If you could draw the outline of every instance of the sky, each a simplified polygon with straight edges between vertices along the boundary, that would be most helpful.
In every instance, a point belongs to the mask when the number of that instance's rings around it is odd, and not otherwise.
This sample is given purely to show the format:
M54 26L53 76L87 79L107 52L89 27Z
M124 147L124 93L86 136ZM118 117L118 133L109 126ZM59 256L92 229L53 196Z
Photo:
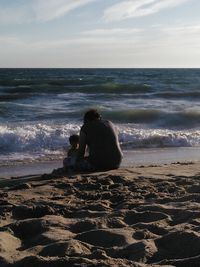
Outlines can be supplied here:
M159 68L178 67L185 68L200 67L200 0L194 0L0 0L0 67L36 67L99 68Z

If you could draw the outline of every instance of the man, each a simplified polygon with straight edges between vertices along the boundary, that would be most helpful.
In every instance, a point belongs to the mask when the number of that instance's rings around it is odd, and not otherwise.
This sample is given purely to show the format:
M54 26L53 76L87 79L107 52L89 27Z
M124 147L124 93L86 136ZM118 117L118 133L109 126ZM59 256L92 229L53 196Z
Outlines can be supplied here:
M114 169L118 168L121 162L122 158L122 153L119 145L118 138L116 131L112 122L106 120L102 120L100 114L94 108L85 113L84 118L84 123L80 131L79 147L77 159L77 169L84 170L107 170ZM86 159L85 154L87 145L89 150L89 155Z

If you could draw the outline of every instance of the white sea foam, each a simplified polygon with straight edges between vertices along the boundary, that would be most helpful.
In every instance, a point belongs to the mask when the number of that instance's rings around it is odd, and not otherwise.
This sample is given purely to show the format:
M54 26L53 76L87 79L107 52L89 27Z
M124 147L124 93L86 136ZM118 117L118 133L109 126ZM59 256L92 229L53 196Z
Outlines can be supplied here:
M58 124L52 123L32 123L28 125L0 125L0 148L1 152L0 157L0 165L13 161L19 162L24 160L29 161L50 160L63 158L64 153L64 147L68 146L68 139L71 134L79 133L80 129L80 124L72 123L67 124L62 123ZM200 146L200 130L195 130L179 131L163 129L155 129L151 128L145 129L134 124L118 124L117 126L119 134L119 138L122 149L151 148L176 147L191 147Z
M61 150L64 144L68 143L68 138L71 134L79 132L79 126L75 124L68 124L64 125L58 124L57 125L53 124L38 123L36 124L12 126L0 125L0 149L2 154L15 153L36 153L34 152L47 154L47 151L53 152Z
M122 146L129 149L134 148L139 148L144 147L142 148L167 147L185 147L200 146L200 131L198 130L186 130L178 131L166 129L155 129L147 128L149 129L139 128L134 128L130 126L123 126L121 125L119 129L120 133L120 139Z

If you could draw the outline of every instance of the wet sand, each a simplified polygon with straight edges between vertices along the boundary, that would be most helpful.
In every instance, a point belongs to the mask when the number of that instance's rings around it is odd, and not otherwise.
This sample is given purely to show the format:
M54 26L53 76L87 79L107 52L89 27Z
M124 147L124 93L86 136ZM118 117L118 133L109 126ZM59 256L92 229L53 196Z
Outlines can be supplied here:
M142 165L159 164L166 164L177 162L200 161L200 147L174 147L170 148L143 148L131 150L123 150L123 158L121 166L124 167L133 167ZM0 178L7 178L23 176L28 175L46 173L50 173L53 169L62 167L62 158L55 160L49 161L27 162L23 161L19 162L9 164L2 166L0 166Z
M60 169L51 174L27 176L15 179L0 180L0 267L30 267L103 266L183 266L200 266L200 162L180 163L159 165L139 166L132 168L123 168L106 172L102 172L78 174L65 174Z

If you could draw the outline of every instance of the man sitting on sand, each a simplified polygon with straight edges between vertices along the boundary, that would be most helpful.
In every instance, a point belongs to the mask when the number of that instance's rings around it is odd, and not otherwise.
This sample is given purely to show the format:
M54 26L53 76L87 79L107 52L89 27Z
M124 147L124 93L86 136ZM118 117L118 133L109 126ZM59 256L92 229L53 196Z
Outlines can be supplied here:
M122 159L122 153L119 145L118 138L114 125L110 121L101 119L100 114L94 108L85 113L84 118L84 123L80 131L79 146L77 159L76 166L77 170L106 170L115 169L119 167ZM86 146L89 150L89 156L85 157Z

